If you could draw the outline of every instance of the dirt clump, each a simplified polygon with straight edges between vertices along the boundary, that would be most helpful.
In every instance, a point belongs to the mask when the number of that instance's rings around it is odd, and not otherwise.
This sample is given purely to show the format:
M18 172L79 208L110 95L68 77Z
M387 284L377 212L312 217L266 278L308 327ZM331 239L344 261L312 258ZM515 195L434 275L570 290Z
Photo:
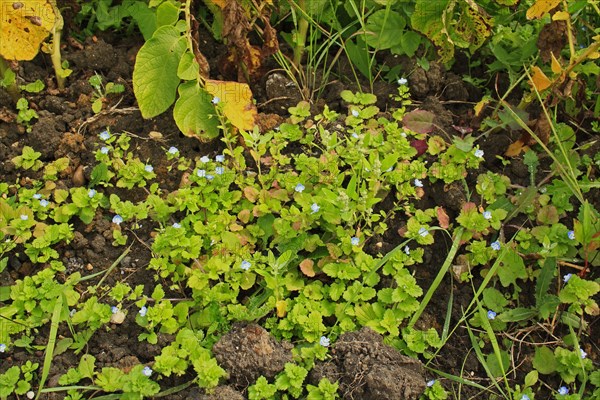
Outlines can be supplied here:
M256 324L242 325L238 324L228 333L221 338L213 347L212 351L220 366L229 373L229 382L237 388L245 388L253 383L262 375L269 379L274 378L276 374L283 370L286 363L292 361L292 344L285 342L279 343L263 328Z
M329 361L317 364L309 375L309 382L316 386L323 377L332 382L339 382L340 391L344 399L364 399L377 400L400 399L416 399L424 392L426 385L422 363L418 360L402 355L394 348L384 344L382 336L378 334L369 328L364 327L360 331L343 334L332 347L332 357Z

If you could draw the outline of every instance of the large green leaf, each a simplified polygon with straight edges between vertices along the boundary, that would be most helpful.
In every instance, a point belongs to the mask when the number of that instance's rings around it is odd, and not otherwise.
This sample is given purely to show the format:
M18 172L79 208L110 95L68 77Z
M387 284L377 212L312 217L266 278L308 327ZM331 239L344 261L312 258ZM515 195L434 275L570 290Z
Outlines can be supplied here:
M198 85L196 81L192 81L180 85L179 90L179 98L175 104L173 113L176 124L184 135L189 136L196 137L202 140L209 140L219 136L219 122L216 116L215 108L211 101L212 97L209 93Z
M406 22L402 16L397 12L386 10L379 10L372 14L368 19L366 26L367 31L371 33L366 36L366 41L369 46L379 50L388 49L400 45L406 24Z
M448 28L450 24L456 0L441 0L437 1L425 0L418 0L415 5L415 10L411 17L411 22L412 28L422 33L430 39L438 48L442 61L448 61L453 57L454 51L454 46L449 37Z
M186 41L174 26L163 26L155 31L154 35L141 48L137 56L133 74L133 80L134 92L143 118L151 118L164 112L172 105L175 100L177 89L180 82L177 71L180 59L186 48Z

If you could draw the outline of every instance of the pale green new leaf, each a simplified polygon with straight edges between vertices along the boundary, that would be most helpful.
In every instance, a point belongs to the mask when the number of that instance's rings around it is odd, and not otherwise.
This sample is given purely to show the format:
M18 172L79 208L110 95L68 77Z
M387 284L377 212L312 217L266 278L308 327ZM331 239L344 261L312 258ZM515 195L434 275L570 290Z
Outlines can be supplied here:
M143 45L137 56L133 74L133 80L134 92L143 118L151 118L167 110L175 100L178 86L180 82L177 72L180 59L186 48L185 40L174 26L163 26L156 31L150 40Z

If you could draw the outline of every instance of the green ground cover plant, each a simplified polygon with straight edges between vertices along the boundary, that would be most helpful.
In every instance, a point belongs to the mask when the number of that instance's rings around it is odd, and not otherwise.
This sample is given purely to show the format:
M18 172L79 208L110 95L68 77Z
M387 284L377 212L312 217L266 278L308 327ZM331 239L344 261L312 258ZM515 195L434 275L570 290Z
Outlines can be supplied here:
M264 11L272 2L233 2L239 12L263 22L252 26L266 42L270 18L292 21L293 31L285 37L292 49L291 60L278 53L277 60L304 90L304 100L287 110L289 116L272 128L260 129L247 83L211 79L203 67L195 36L196 16L191 1L89 2L77 16L89 30L127 28L131 17L145 37L134 66L132 88L143 118L156 117L172 107L174 122L184 135L218 143L214 151L198 154L165 145L159 160L141 152L135 133L105 128L86 143L94 149L87 179L70 187L56 183L72 167L67 155L50 162L33 147L16 143L19 153L9 161L18 179L0 184L0 273L11 270L17 254L35 269L12 284L0 286L0 354L44 354L39 363L29 359L0 373L0 398L41 398L55 392L70 398L138 399L168 396L193 385L209 393L231 377L214 355L214 345L239 324L258 323L276 340L291 343L292 357L275 376L260 376L245 388L248 399L341 399L341 383L323 378L311 385L309 376L317 364L334 358L336 344L343 335L367 327L383 337L384 344L424 363L429 379L421 399L461 398L461 389L466 386L491 399L594 399L600 397L598 350L591 334L599 314L600 215L592 193L597 193L600 156L578 142L579 127L563 116L600 115L595 88L600 29L592 25L600 13L595 2L442 1L431 7L431 2L371 1L288 2L271 15ZM474 67L474 53L497 57L487 70L507 72L508 90L495 100L488 94L472 111L478 115L488 105L481 132L456 129L460 136L441 130L434 112L415 108L410 89L410 72L378 65L378 52L419 58L423 66L438 56L446 63L462 48ZM385 110L376 94L346 89L339 93L340 108L314 107L321 83L310 78L323 67L334 73L328 58L340 46L371 88L378 75L394 76L394 92ZM107 366L89 351L95 335L116 330L126 322L139 326L138 344L160 348L151 361L122 368ZM74 271L61 252L87 228L101 222L109 226L109 243L122 255L100 272ZM513 182L507 173L487 170L486 140L509 128L522 134L499 160L507 166L519 159L525 168L525 184ZM486 375L472 380L465 367L457 374L437 369L444 350L461 332L468 338L466 352L471 353ZM566 43L547 59L526 38L553 21L585 26L589 31L568 29ZM152 254L144 270L150 283L135 285L116 273L135 244ZM217 1L208 1L197 17L225 42L228 7ZM126 90L95 73L85 80L93 88L91 110L98 115L107 96ZM453 213L444 206L425 202L427 191L460 187L465 198ZM441 326L426 321L444 284L452 287ZM48 388L52 360L65 352L73 353L78 360ZM31 132L36 114L24 97L17 104L16 122ZM515 354L516 343L535 346L525 367ZM422 271L434 252L443 252L426 281ZM2 83L9 88L15 80L3 66ZM568 82L579 94L577 105L565 89ZM255 72L247 57L244 74L248 81ZM506 100L512 92L520 92L517 107ZM392 227L398 227L388 248L382 249ZM164 177L176 173L182 179L175 185ZM592 134L600 133L598 123L585 125ZM469 297L455 300L454 285ZM460 316L453 315L454 302L460 302ZM163 383L187 381L172 388ZM55 49L61 35L54 31Z

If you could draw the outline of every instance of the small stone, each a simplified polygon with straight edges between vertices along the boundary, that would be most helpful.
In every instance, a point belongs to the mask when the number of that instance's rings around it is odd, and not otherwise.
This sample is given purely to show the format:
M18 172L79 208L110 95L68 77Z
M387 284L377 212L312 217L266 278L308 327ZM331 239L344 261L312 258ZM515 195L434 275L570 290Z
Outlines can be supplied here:
M85 266L86 270L90 271L93 270L93 265L90 263L89 263Z

